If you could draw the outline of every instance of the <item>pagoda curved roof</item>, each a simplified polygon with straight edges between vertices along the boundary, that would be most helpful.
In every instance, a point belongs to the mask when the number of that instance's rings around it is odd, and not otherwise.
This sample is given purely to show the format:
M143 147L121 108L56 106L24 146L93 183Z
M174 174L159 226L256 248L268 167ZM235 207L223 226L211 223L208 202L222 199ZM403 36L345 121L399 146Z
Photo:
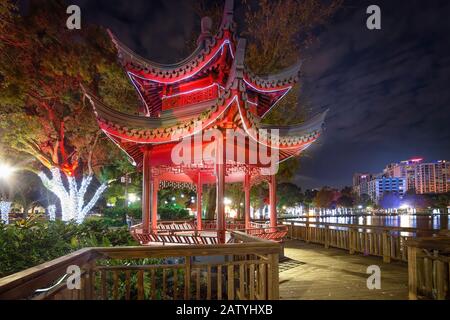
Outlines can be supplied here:
M110 35L119 53L119 58L127 69L132 72L148 74L152 76L152 79L146 79L150 81L158 81L169 84L173 82L181 81L180 78L188 77L194 73L198 73L202 68L206 67L215 54L225 45L232 47L233 41L221 31L209 41L205 41L198 46L191 55L178 63L170 64L162 64L151 61L135 53L131 49L121 42L110 32Z
M231 91L224 92L218 99L190 106L189 108L181 108L165 112L159 117L150 117L126 114L104 104L98 97L86 90L85 93L93 107L98 122L102 130L110 134L138 144L171 142L193 134L199 130L203 130L211 125L228 109L235 98L231 96Z
M294 85L298 82L302 64L301 60L295 64L279 72L279 73L261 76L255 74L246 68L244 72L244 79L247 83L249 85L257 90L267 90L276 89L277 91L285 89Z

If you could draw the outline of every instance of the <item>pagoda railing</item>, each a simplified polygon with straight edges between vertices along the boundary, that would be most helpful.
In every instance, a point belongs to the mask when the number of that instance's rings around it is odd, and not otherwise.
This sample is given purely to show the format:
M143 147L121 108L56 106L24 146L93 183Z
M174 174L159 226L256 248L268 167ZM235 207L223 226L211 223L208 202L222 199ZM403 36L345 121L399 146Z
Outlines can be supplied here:
M215 234L217 226L216 222L209 221L203 224L201 231L197 230L194 221L166 221L164 222L159 222L157 232L144 232L142 228L142 224L136 225L131 228L131 234L138 242L144 245L153 243L192 244L217 244L218 242ZM227 222L226 227L226 231L241 231L263 239L281 242L286 236L288 232L288 227L284 225L280 225L276 227L271 227L265 223L260 223L252 222L250 228L246 229L245 224L240 222Z
M231 300L238 299L271 300L279 298L278 262L280 250L280 245L272 241L265 240L240 232L231 232L232 244L218 245L158 246L94 248L84 249L13 275L0 279L0 299L70 300L142 300L146 299L199 300ZM80 272L72 279L73 275L68 276L69 269L78 267ZM71 286L78 280L80 284L79 288Z

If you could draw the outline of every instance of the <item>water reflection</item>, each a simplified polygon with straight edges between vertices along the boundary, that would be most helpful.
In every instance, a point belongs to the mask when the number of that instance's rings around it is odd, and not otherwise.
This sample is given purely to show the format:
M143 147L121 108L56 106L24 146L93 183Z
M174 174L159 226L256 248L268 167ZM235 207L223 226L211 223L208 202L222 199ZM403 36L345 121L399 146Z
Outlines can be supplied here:
M439 229L450 229L448 216L442 218L440 215L398 215L396 216L345 216L333 217L329 216L325 217L309 217L308 221L312 223L317 222L321 222L345 224L355 224L360 225L381 226L415 228L425 230ZM441 227L441 219L443 224L442 228Z

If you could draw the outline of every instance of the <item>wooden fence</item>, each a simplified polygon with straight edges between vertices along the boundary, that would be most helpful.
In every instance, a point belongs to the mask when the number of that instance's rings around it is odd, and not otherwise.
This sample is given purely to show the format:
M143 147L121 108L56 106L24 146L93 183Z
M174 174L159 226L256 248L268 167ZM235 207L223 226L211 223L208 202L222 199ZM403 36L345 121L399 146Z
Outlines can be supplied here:
M333 247L348 250L350 254L361 253L365 255L369 255L382 257L384 262L388 263L392 260L408 261L408 249L406 244L408 239L413 238L417 232L430 235L436 232L431 230L421 230L414 228L391 227L369 226L349 224L312 222L298 221L300 222L285 222L289 229L287 234L288 238L302 240L308 243L322 244L326 247Z
M239 232L231 232L233 243L222 245L191 245L95 248L85 249L4 278L0 279L0 299L73 300L106 300L181 299L185 300L196 299L230 300L239 299L270 300L279 298L278 279L278 264L280 245L274 242L261 239ZM81 271L81 288L69 290L67 283L69 279L66 273L69 266L79 266Z
M446 300L450 299L450 243L450 238L447 230L447 234L444 233L432 238L428 238L412 239L407 242L408 248L408 265L409 287L409 298L413 300L420 299L427 299Z

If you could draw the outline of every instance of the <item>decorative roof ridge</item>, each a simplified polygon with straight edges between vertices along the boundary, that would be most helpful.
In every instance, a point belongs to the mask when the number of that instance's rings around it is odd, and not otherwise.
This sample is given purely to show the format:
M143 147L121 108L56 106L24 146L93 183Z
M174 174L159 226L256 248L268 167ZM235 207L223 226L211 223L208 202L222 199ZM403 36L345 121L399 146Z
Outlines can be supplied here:
M289 134L296 134L300 131L308 131L321 130L324 123L327 115L329 111L329 108L323 112L317 114L305 121L301 123L289 125L279 126L281 125L271 125L260 123L260 128L263 129L279 129L279 130Z
M235 58L232 65L226 86L227 89L237 89L240 84L244 78L244 72L245 66L244 66L246 46L246 39L239 37L236 49Z
M221 30L230 30L234 31L235 26L234 19L234 0L226 0L225 2L223 15L220 27Z
M329 110L323 112L300 124L287 126L266 125L261 123L261 118L251 113L248 108L246 100L244 105L243 115L248 121L251 127L250 130L256 132L266 140L269 133L260 130L279 130L279 145L290 147L316 139L320 134L323 129L326 116Z
M128 57L128 61L130 62L139 64L142 68L154 69L165 70L172 69L176 69L181 67L192 62L201 56L207 51L208 47L205 47L202 42L189 56L178 62L171 64L164 64L155 62L143 57L136 53L125 44L121 41L108 29L107 31L110 37L118 51L118 55L120 60L126 60ZM214 41L210 44L209 49L217 43Z
M213 114L223 107L233 99L231 91L226 91L222 96L215 100L207 103L203 103L196 105L199 108L192 108L184 110L180 109L178 114L172 114L158 118L126 114L111 107L102 102L97 96L88 90L82 87L85 96L89 99L98 120L112 126L122 125L127 127L131 127L138 130L143 129L169 129L174 130L178 127L186 125L188 123L199 121L203 121L209 118L211 114ZM184 117L188 119L180 122L180 118ZM185 113L183 115L179 113Z
M97 117L99 117L107 115L115 117L125 120L144 121L156 124L161 122L161 118L154 118L145 116L135 115L130 114L119 111L112 107L106 104L96 95L82 85L82 89L85 97L87 97L93 108L95 112Z
M265 75L257 75L250 70L249 68L245 68L244 73L247 81L248 81L260 88L267 89L281 87L291 86L298 82L301 70L302 65L302 61L299 61L293 65L289 67L284 69L277 73Z

